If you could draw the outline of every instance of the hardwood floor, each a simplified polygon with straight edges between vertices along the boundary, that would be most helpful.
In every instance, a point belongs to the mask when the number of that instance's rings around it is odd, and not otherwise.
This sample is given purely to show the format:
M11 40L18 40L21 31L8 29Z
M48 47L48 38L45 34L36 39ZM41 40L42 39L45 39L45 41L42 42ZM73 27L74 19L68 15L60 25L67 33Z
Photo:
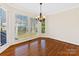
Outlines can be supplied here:
M79 46L64 42L52 39L48 38L37 38L37 39L22 43L15 45L12 46L5 50L4 52L0 54L0 56L79 56Z

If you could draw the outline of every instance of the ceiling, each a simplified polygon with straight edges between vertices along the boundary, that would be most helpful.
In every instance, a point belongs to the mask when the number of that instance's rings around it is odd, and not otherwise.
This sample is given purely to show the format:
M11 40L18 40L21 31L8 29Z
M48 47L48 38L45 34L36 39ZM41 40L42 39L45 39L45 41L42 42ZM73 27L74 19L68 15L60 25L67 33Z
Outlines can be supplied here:
M79 7L79 3L43 3L42 8L42 13L45 15L49 15L57 13L62 11L69 10L70 9ZM21 9L27 11L34 13L37 15L39 15L40 11L40 4L38 3L9 3L7 4L13 7Z

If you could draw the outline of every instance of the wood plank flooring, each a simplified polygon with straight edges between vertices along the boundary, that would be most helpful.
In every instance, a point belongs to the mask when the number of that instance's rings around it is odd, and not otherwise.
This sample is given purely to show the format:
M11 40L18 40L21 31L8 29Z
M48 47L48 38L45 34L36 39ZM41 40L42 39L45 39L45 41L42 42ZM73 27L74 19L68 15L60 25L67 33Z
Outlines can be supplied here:
M53 39L47 38L37 38L37 39L22 43L15 45L12 46L7 49L2 53L1 52L0 56L79 56L79 46L64 42Z

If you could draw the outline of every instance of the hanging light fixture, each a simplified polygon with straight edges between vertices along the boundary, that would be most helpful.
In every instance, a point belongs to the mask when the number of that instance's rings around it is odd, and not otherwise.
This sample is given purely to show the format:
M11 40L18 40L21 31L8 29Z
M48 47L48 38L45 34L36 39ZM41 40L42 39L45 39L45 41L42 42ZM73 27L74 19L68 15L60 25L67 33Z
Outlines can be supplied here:
M42 3L40 3L40 15L35 18L40 21L40 22L45 21L45 16L42 15Z
M42 3L40 3L40 12L39 16L36 17L36 21L37 20L41 22L41 33L45 33L45 16L43 16L42 11Z

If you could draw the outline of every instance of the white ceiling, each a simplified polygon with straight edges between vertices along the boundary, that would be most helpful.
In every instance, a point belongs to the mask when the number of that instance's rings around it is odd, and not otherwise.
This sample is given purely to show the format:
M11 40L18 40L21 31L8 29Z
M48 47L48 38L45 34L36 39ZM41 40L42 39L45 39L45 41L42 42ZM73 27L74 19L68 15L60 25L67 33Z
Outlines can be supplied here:
M69 10L70 9L79 7L79 3L43 3L42 7L42 11L44 15L48 15L57 13L62 11ZM21 9L27 11L34 13L37 15L39 14L40 10L40 4L38 3L13 3L11 4L12 3L7 4L13 7Z

